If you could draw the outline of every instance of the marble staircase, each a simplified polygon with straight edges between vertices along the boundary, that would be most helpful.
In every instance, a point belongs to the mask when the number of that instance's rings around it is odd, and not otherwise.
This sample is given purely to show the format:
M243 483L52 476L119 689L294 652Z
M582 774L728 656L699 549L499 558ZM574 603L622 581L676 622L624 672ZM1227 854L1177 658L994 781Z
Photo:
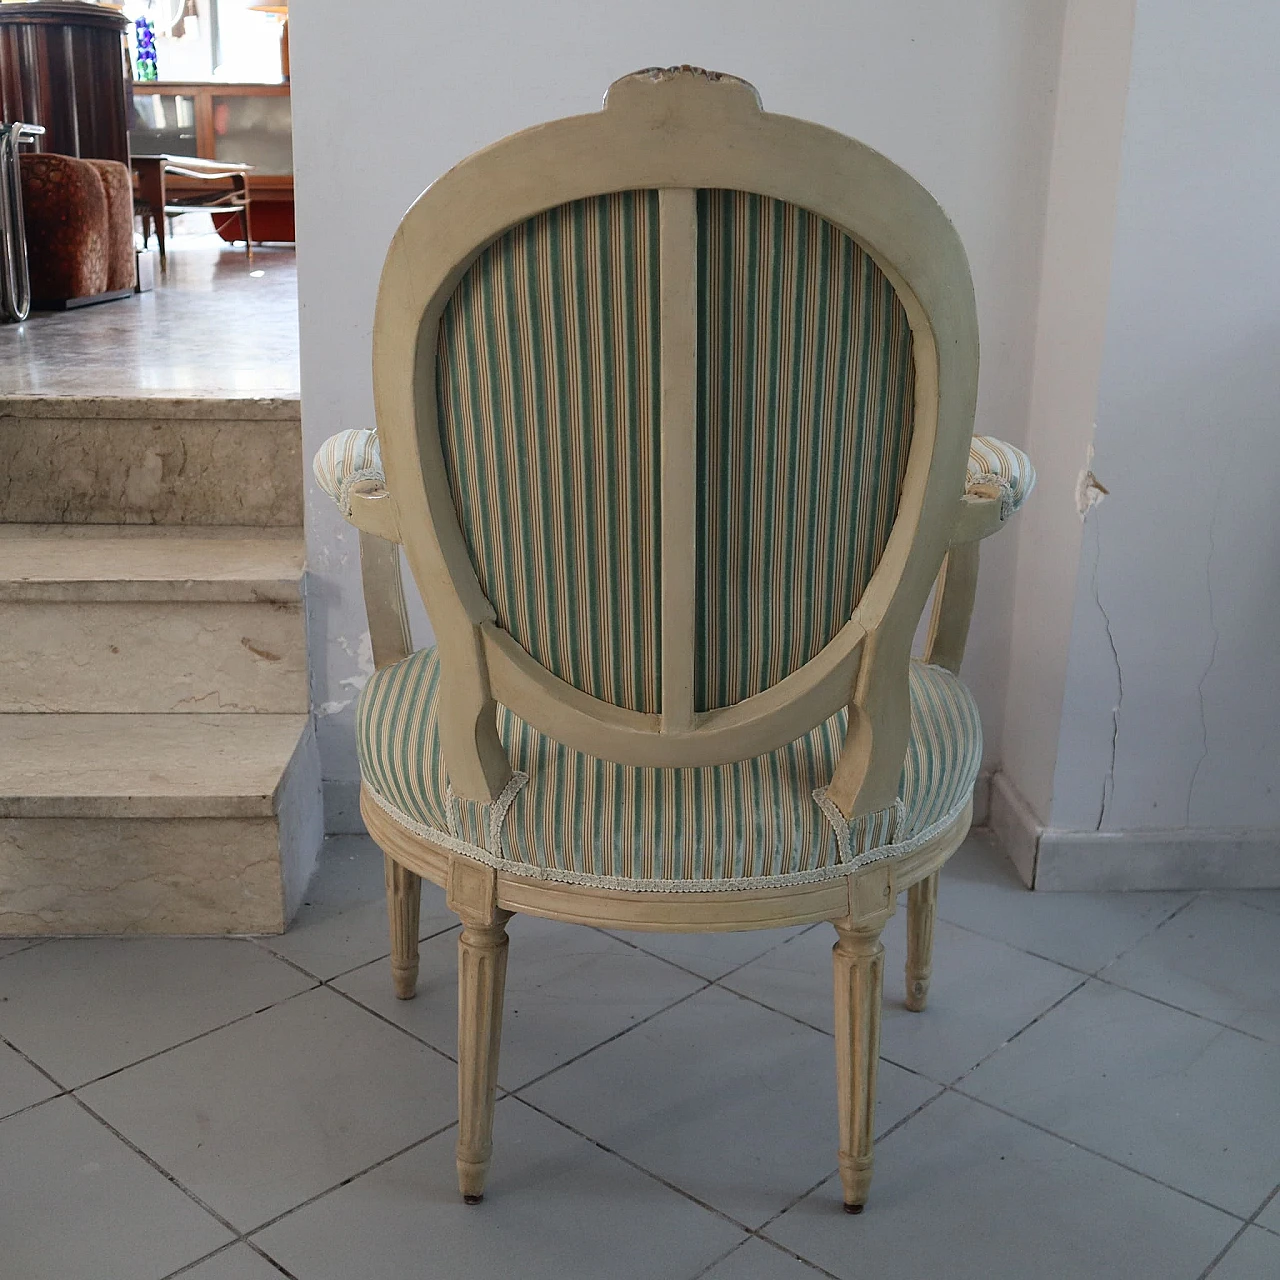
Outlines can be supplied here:
M216 934L283 931L303 891L322 837L319 767L310 713L305 639L300 418L297 399L21 397L0 399L0 936L108 932Z

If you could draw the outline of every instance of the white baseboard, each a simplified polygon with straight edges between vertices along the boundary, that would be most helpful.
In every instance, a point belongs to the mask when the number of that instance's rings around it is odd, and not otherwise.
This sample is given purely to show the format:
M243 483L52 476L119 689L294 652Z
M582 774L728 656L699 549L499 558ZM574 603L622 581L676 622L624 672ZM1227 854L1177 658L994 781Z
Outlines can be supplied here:
M1080 891L1280 888L1280 830L1249 830L1204 828L1107 832L1045 828L1004 773L996 772L991 784L989 829L1028 886L1041 891Z
M1036 861L1041 828L1037 818L1019 792L1002 772L995 772L990 788L988 826L995 840L1013 864L1024 883L1030 888L1036 886Z

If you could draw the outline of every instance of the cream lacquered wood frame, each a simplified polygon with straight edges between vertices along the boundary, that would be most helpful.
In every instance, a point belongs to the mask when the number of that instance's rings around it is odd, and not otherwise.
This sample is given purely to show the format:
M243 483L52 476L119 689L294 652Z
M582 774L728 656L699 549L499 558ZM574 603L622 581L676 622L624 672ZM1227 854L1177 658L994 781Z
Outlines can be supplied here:
M967 260L956 232L932 197L908 175L871 149L817 125L763 112L754 89L742 80L688 68L639 72L613 84L600 113L560 120L511 136L469 158L432 185L406 213L388 251L379 289L374 334L374 387L386 488L354 493L350 519L361 531L362 567L375 661L380 668L411 653L399 561L401 543L433 621L444 675L440 731L451 783L457 794L484 802L500 795L512 772L494 724L498 701L547 735L581 751L625 764L679 767L747 759L794 739L848 705L849 733L828 794L847 818L893 805L910 731L908 668L913 632L935 581L938 585L928 657L954 670L962 656L976 578L977 540L999 526L999 497L962 496L975 408L978 355L975 307ZM447 482L436 418L435 360L440 314L465 271L495 237L545 209L593 195L644 187L660 191L663 706L656 716L620 709L574 689L537 664L497 623L469 559ZM857 240L887 276L907 312L915 362L915 420L899 511L883 557L850 621L814 659L770 689L722 711L693 711L696 189L737 189L775 197L818 213ZM517 911L598 926L671 931L737 930L830 920L838 931L834 952L840 1165L846 1209L859 1212L869 1192L883 959L880 933L901 889L908 889L908 1006L922 1009L927 993L938 870L967 834L972 806L922 848L835 879L783 887L661 893L563 884L506 874L411 834L362 791L362 814L386 857L395 993L409 999L416 985L420 877L442 884L463 925L459 943L459 1183L468 1203L481 1199L489 1161L509 917Z

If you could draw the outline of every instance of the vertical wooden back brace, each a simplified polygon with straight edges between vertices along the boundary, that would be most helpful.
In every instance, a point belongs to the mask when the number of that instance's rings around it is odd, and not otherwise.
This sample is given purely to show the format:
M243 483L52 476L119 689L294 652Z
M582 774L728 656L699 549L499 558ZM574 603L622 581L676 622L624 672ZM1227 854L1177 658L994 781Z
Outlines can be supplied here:
M694 728L694 652L695 644L697 364L696 325L697 240L696 191L686 188L659 191L660 229L661 472L661 540L662 590L661 611L662 678L661 727L663 733L687 733Z
M537 126L477 153L438 180L407 212L389 250L380 285L374 333L374 390L384 462L409 562L431 615L446 676L440 728L452 785L461 797L492 800L510 775L493 720L498 699L541 731L572 748L626 764L677 767L722 763L760 754L793 739L848 703L851 734L829 793L846 814L892 804L909 731L908 668L911 638L955 526L976 402L977 332L972 286L960 238L932 197L908 175L871 149L820 126L763 112L752 86L730 77L677 68L636 73L612 85L603 111ZM537 663L499 626L470 563L445 474L437 422L435 364L439 318L458 281L485 248L502 233L545 209L599 194L657 188L661 198L663 406L663 702L660 716L625 710L576 691ZM848 624L806 666L737 705L694 715L691 694L693 634L692 504L696 483L692 444L694 379L685 368L695 344L677 339L682 325L692 324L693 194L699 187L746 191L792 203L824 218L858 242L886 275L908 314L916 372L915 419L897 518L876 572Z

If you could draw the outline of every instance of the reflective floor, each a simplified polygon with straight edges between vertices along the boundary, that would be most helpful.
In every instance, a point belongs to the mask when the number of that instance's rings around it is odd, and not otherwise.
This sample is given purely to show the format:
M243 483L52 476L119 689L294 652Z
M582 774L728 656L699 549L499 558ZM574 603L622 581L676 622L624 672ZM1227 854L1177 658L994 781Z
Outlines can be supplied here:
M157 274L157 287L151 292L66 312L35 313L23 324L0 324L0 394L23 394L115 396L230 394L297 395L299 387L295 250L290 246L256 246L252 263L247 261L242 246L232 247L214 235L178 234L169 242L168 271Z
M454 1184L456 922L437 889L423 889L421 982L415 1001L392 997L380 855L365 837L332 837L296 924L280 938L0 941L0 1228L6 1280L160 1280L398 1280L455 1276L566 1280L803 1280L818 1277L958 1280L1273 1280L1280 1272L1280 995L1273 977L1280 948L1280 893L1029 894L980 835L944 871L930 1009L915 1015L902 1008L903 910L889 924L875 1181L865 1214L843 1214L836 1171L829 927L711 936L620 935L517 916L513 921L493 1165L484 1205L464 1207Z

